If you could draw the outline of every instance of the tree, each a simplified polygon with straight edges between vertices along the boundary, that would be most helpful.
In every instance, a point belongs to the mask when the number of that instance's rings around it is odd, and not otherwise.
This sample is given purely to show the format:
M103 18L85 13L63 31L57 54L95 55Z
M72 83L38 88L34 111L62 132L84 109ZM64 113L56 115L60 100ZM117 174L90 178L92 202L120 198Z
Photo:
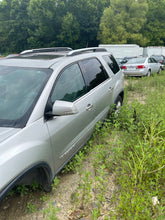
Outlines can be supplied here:
M79 28L79 24L78 24L77 20L71 13L67 12L67 13L63 18L61 25L61 30L58 36L57 37L58 43L62 46L64 46L75 47L76 45L77 40L80 38Z
M79 39L77 43L78 43L79 47L95 46L98 44L97 37L97 32L99 27L100 21L104 8L109 5L109 0L69 0L67 6L68 11L76 18L79 25L80 38Z
M29 30L30 36L28 40L30 46L32 47L37 45L42 47L43 46L72 46L73 48L90 46L97 45L97 33L102 13L105 7L109 2L109 0L62 0L63 1L55 0L31 0L29 8L29 14L31 22L31 26Z
M0 43L0 51L5 52L19 52L25 48L27 47L28 29L28 20L27 9L30 0L3 0L0 4L0 36L1 34Z
M0 2L0 37L1 35L0 40L0 52L3 53L4 53L6 48L7 48L8 42L8 37L7 33L9 32L10 28L9 29L10 21L8 18L10 18L10 12L11 4L11 0L8 1L4 0Z
M142 46L146 44L147 40L148 39L144 38L141 32L142 28L144 25L146 21L146 15L148 8L148 6L146 0L111 0L111 2L110 7L106 8L101 19L99 32L98 33L98 38L101 42L102 43L111 43L109 44L118 43L136 43Z
M165 45L165 31L164 33L165 27L164 19L165 17L165 0L147 0L149 9L147 15L147 20L146 24L143 29L143 34L146 38L150 39L149 40L147 45L151 45L155 46L160 45Z
M29 32L30 36L28 40L29 46L30 47L44 47L55 46L58 44L57 40L57 36L59 33L62 21L62 17L61 15L65 14L65 1L51 0L31 0L30 3L28 11L29 11L29 17L31 25L30 24Z

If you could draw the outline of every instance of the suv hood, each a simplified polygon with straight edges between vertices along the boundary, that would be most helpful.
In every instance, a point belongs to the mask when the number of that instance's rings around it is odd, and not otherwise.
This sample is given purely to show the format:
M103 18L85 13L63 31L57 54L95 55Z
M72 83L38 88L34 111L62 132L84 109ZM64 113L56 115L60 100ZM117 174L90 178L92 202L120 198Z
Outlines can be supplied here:
M15 134L21 130L20 128L12 128L0 127L0 144L2 142L11 136Z

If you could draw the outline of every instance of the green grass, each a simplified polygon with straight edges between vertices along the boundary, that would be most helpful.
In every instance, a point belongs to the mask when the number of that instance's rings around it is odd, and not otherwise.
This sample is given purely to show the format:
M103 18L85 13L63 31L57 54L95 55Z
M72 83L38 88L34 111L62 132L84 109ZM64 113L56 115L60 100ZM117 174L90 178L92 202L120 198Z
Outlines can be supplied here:
M91 146L90 149L92 151L93 165L96 171L96 175L94 181L96 186L100 186L94 201L97 203L97 207L90 209L89 216L93 219L97 219L101 214L100 210L104 203L106 195L107 176L115 172L115 183L117 187L111 199L110 206L114 207L112 211L106 211L105 219L165 219L165 72L163 72L159 75L155 75L149 78L129 78L127 87L125 89L125 97L124 104L117 119L111 118L107 119L102 128L100 130L100 125L97 126L93 137L88 144ZM87 185L83 176L81 184L81 191L79 191L79 201L82 199L84 209L90 207L91 201L92 185L93 181L88 181ZM139 95L145 95L145 104L141 104L135 97L130 104L127 100L132 92L133 92ZM76 166L76 159L71 161L71 166L75 168L80 163L79 159ZM152 198L156 196L159 204L155 205L152 202ZM88 192L85 194L83 193L88 185ZM79 153L84 156L83 150ZM89 178L89 175L85 175Z

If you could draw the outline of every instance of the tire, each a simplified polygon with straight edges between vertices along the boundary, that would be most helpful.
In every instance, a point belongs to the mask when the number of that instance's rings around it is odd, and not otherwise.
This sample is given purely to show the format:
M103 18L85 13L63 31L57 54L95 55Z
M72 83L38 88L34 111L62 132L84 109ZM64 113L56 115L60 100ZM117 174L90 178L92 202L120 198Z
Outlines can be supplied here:
M158 74L160 74L162 70L162 68L160 67L157 73Z
M145 76L150 77L151 75L151 70L148 70L147 75Z
M51 183L47 183L43 185L43 190L48 193L52 191L52 187Z
M123 100L121 97L122 96L118 96L115 102L114 114L117 116L120 112L120 107L122 106Z

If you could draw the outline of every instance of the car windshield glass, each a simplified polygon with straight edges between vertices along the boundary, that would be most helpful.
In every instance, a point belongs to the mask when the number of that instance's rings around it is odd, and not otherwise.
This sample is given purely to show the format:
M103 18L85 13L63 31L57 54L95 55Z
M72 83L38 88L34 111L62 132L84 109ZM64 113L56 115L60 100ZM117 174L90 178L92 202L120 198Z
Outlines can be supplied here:
M23 127L27 121L36 101L41 93L43 87L47 81L52 71L53 70L47 69L26 68L16 67L12 67L0 66L0 127Z
M129 64L140 63L144 63L146 59L145 57L141 57L139 58L135 58L131 59L126 63Z
M151 56L157 61L164 59L160 56Z

